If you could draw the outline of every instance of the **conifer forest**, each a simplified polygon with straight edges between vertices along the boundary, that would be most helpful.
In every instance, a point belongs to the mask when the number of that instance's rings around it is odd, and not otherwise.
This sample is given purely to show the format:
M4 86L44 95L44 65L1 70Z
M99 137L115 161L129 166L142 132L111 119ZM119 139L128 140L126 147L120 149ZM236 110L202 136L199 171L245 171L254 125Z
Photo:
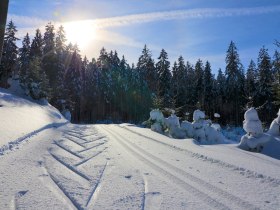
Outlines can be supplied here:
M167 53L163 48L159 55L152 55L147 45L144 46L137 63L130 65L124 55L119 55L117 51L108 51L104 48L100 49L100 56L91 60L81 56L78 45L72 44L67 44L66 36L63 25L57 28L49 22L45 27L45 31L36 30L32 36L28 32L22 40L17 39L17 27L11 20L6 27L1 67L0 65L0 87L9 88L9 79L18 80L26 93L34 99L46 99L54 106L60 110L69 109L74 123L91 123L100 121L117 122L141 122L147 119L152 108L158 108L162 110L174 109L181 119L190 118L194 110L198 108L204 111L209 118L213 119L214 113L220 113L220 124L241 125L246 108L254 106L258 111L259 115L263 122L270 123L278 109L280 101L280 55L277 51L271 56L265 46L261 47L256 61L252 60L248 66L243 66L238 53L238 47L234 41L229 41L229 45L225 55L226 68L215 70L216 74L212 74L211 62L198 59L196 63L191 63L181 55L176 62L170 63ZM280 45L276 40L275 45Z

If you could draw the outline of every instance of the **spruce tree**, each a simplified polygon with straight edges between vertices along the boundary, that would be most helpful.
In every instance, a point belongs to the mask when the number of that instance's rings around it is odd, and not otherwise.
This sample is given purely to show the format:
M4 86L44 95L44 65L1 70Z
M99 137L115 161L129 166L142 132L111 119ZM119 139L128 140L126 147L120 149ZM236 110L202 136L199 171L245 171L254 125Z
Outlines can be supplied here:
M213 76L211 72L211 66L209 62L207 61L205 65L205 67L203 77L203 84L204 88L203 93L204 97L203 102L204 100L204 108L205 112L209 114L209 116L212 116L214 113L214 109L213 104L214 106L213 99L214 101L213 96L214 96L213 91Z
M257 103L260 107L259 111L261 116L263 120L267 122L272 116L273 108L272 102L273 100L273 92L272 87L273 77L272 70L271 59L266 48L265 49L264 47L260 49L258 59L258 74L259 72L258 79L258 88Z
M225 93L228 106L229 110L225 113L229 116L229 119L230 123L234 123L234 124L238 125L241 121L242 112L241 111L244 99L243 96L243 87L244 78L242 66L240 61L238 52L234 42L231 41L231 42L227 51L226 58L226 71L225 69L226 82L227 86L226 87L226 93Z
M72 118L74 122L79 122L80 120L80 97L82 89L81 68L81 59L79 54L75 51L74 50L68 69L67 69L65 74L64 85L66 92L66 100L68 108L71 110Z
M147 47L146 45L145 45L141 55L138 60L137 66L137 70L138 70L140 74L142 79L146 82L150 90L154 93L156 93L157 87L157 82L158 76L155 68L154 61L152 58L152 55L150 51Z
M20 75L20 79L21 85L25 88L27 76L28 68L30 60L30 48L31 50L29 34L27 33L25 37L24 37L22 42L22 46L19 50L19 61Z
M195 94L196 102L200 105L198 106L203 106L204 104L204 89L203 85L204 69L202 61L200 59L196 62L194 72L195 73L194 77L195 83Z
M32 41L30 52L30 53L31 58L38 57L36 58L41 58L43 54L43 40L42 35L39 29L37 29L36 32L35 36Z
M8 78L15 74L16 66L17 64L18 48L15 41L19 40L16 36L17 29L13 22L14 21L10 21L7 26L4 38L3 52L0 69L0 87L7 88L9 87L8 80Z
M247 70L246 77L246 81L245 88L246 96L251 97L252 99L256 96L257 92L256 93L257 71L255 61L251 60Z
M161 98L163 103L163 107L170 107L171 105L171 81L172 77L169 67L170 69L170 63L168 60L168 55L167 53L163 48L158 59L159 60L156 65L157 73L159 75L158 86L158 94L159 98Z

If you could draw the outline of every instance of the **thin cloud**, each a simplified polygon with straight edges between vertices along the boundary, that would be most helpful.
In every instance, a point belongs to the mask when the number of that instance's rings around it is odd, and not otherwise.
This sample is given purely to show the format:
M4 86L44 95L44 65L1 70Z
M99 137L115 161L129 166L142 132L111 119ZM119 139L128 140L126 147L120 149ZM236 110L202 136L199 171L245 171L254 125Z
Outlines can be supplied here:
M94 20L86 20L91 21L99 28L116 27L129 25L133 24L153 22L157 21L168 20L188 19L215 18L227 17L240 16L247 16L264 14L271 13L280 12L280 5L278 6L263 7L243 8L205 8L199 9L181 10L161 12L146 13L115 17L98 19Z

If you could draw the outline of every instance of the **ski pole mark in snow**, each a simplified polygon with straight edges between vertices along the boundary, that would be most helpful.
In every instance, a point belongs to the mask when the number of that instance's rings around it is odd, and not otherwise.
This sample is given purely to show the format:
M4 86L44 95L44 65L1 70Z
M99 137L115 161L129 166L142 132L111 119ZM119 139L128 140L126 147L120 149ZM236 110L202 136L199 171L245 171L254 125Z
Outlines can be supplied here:
M230 169L235 172L238 172L238 174L248 177L254 177L254 178L263 180L265 182L274 184L278 186L280 185L280 179L264 175L254 171L241 167L231 164L225 162L217 159L212 158L202 154L193 152L187 149L178 147L174 145L171 145L167 143L161 141L154 138L149 137L140 133L134 131L124 126L121 126L117 125L117 126L130 132L137 135L153 141L170 148L180 152L184 152L186 154L190 157L195 158L199 160L206 161L221 167L223 168L225 167Z

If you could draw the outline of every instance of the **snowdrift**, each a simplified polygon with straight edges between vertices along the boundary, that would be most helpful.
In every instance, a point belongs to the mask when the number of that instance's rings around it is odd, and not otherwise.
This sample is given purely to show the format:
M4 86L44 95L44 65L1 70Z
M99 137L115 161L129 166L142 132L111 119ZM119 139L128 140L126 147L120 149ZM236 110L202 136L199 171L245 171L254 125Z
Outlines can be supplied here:
M0 88L0 154L7 149L11 149L13 145L18 143L26 138L31 135L33 135L40 131L50 127L56 126L60 124L68 122L61 114L57 109L50 105L44 100L36 102L18 97L6 90Z

